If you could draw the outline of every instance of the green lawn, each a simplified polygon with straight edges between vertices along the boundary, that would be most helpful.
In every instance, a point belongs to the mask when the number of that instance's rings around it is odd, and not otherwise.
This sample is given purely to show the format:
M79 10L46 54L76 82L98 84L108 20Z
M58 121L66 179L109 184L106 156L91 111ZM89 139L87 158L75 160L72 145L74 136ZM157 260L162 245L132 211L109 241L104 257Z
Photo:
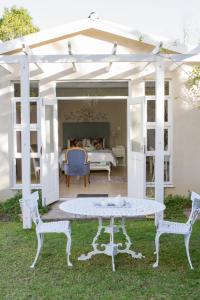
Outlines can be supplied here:
M72 256L73 268L68 268L66 263L65 246L66 241L64 236L50 234L46 236L42 253L34 270L29 268L35 255L36 247L36 239L34 230L23 230L21 224L17 222L0 222L0 299L7 299L12 300L21 299L76 299L144 299L200 299L200 220L195 223L191 241L191 254L195 271L190 271L185 252L182 236L165 236L161 237L160 267L153 270L152 265L155 259L153 252L154 246L155 227L153 220L139 221L128 220L127 225L127 230L134 244L134 249L141 251L147 257L142 260L135 260L124 254L116 256L116 273L112 272L110 257L103 255L96 256L89 261L78 261L77 257L91 249L89 244L96 231L97 221L72 221ZM106 233L100 240L106 240Z

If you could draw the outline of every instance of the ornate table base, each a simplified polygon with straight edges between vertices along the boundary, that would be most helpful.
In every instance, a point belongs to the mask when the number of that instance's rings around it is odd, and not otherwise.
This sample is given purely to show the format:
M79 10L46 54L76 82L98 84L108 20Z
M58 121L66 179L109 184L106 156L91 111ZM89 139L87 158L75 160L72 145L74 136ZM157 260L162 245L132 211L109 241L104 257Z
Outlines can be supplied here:
M86 254L81 255L78 259L79 260L87 260L91 258L93 256L99 254L104 254L108 255L112 257L112 267L113 271L115 271L115 267L114 256L118 254L119 253L126 253L130 255L134 258L140 259L145 257L140 253L137 253L131 250L130 249L132 243L131 242L130 238L127 233L125 226L125 218L121 218L121 225L115 225L114 222L114 217L110 217L110 225L108 226L103 226L103 223L102 218L99 218L99 224L97 233L92 242L93 251L90 252ZM98 245L97 240L100 235L103 229L106 233L110 234L110 242L107 244L102 244L99 246L104 248L104 250L98 249ZM122 243L114 243L114 233L118 232L121 228L122 232L126 239L125 246L126 244L125 248L120 248L124 246L123 245Z

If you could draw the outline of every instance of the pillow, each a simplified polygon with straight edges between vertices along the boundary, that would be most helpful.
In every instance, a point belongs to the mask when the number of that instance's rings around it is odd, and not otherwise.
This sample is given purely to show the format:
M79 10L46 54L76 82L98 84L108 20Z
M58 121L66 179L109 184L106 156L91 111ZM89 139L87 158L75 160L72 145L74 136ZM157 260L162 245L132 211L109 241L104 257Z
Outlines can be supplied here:
M104 142L105 144L104 140L106 139L102 138L92 138L94 139L90 139L92 145L96 150L100 150L104 149Z
M68 138L67 144L68 148L73 147L83 147L83 139L73 138L69 139Z

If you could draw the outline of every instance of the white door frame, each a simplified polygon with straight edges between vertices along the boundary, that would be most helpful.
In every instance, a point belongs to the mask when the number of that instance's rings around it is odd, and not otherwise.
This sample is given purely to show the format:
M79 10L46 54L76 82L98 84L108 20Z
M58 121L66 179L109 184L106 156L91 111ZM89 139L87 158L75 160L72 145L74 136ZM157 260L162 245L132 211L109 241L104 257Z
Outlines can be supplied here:
M51 99L43 98L41 108L41 136L42 146L41 165L42 167L41 171L42 191L42 198L43 206L51 204L59 199L59 181L58 158L58 124L57 103L57 99ZM53 110L53 152L48 153L46 146L46 127L45 110L46 106L52 106ZM48 166L49 160L52 165L50 165L50 171ZM47 171L49 171L48 173L47 175Z
M128 174L128 196L138 198L144 198L146 193L145 192L146 183L145 160L145 134L146 130L144 108L145 110L145 99L144 95L139 97L129 97L127 103L127 136L128 134L127 142ZM135 128L139 123L139 134L136 132L138 135L134 138L130 135L134 134L134 127L133 123L134 119L131 110L135 105L135 112L138 114L134 116L139 117L135 124ZM137 113L137 107L140 108ZM135 141L135 147L133 142Z

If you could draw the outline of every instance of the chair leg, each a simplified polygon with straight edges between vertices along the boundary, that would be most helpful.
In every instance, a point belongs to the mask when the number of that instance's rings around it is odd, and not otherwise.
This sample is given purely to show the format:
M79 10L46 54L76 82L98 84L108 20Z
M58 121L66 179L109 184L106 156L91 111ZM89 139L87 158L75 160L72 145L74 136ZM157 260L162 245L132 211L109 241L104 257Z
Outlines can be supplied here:
M41 234L37 233L38 246L37 249L36 256L33 263L30 267L30 268L34 268L38 258L40 254L43 243L43 236Z
M187 234L189 235L184 235L184 239L185 243L186 252L189 264L191 269L193 270L195 268L193 268L190 256L189 249L190 235L192 234Z
M156 253L155 251L156 257L156 261L153 265L153 269L154 268L158 267L159 261L159 251L160 245L159 240L162 233L158 232L156 234L155 241Z
M71 228L70 230L66 232L67 240L66 250L67 258L67 263L69 267L72 267L73 266L70 260L71 250Z
M84 176L84 187L86 187L87 183L87 176Z
M67 178L68 176L68 181L67 185L69 188L70 184L70 180L71 178L68 174Z

